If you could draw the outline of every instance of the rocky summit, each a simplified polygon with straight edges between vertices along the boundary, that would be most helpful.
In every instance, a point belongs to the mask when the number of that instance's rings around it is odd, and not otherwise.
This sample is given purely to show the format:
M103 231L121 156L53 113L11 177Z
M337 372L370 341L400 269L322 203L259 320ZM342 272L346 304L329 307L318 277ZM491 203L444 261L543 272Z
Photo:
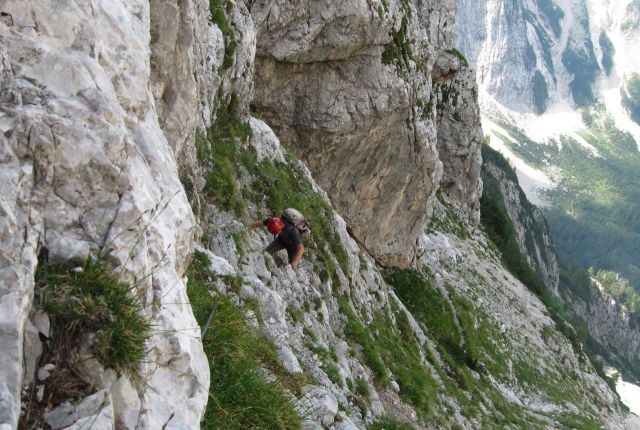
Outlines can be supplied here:
M453 0L264 1L260 0L5 0L0 3L0 261L0 429L98 429L459 429L638 428L572 329L524 279L505 267L505 255L481 224L481 129L475 73L452 42L458 4ZM282 213L288 206L301 210L310 224L301 265L280 267L264 249L273 238L265 229L248 229L249 223ZM558 274L546 232L526 260L553 291ZM522 201L497 164L490 168L514 218ZM525 240L533 221L517 224L518 239Z

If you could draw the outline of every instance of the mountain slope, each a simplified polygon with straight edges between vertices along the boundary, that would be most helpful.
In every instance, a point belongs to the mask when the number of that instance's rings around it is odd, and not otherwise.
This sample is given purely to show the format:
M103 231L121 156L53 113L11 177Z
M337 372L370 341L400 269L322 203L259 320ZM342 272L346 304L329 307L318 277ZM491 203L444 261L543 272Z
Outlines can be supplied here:
M0 255L5 262L0 272L0 348L7 353L0 366L0 427L102 428L106 429L297 428L346 430L388 427L455 429L581 427L630 428L634 424L562 321L504 267L502 259L480 229L480 134L476 87L464 57L451 48L456 2L369 1L323 2L308 1L154 0L74 2L9 0L0 5L1 121L3 138ZM300 268L278 267L264 249L272 235L245 227L250 221L277 214L290 205L303 210L312 226ZM117 317L126 312L152 329L137 339L136 358L118 346L136 330ZM108 276L106 292L95 294L95 258ZM64 277L43 276L60 270Z

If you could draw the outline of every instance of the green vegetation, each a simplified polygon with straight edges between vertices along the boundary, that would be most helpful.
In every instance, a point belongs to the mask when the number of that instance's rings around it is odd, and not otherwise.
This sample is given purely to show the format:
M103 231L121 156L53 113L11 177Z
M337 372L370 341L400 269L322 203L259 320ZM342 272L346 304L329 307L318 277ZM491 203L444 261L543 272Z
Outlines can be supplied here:
M578 406L584 394L577 391L574 377L563 371L558 367L548 369L544 367L548 364L539 362L536 357L527 357L526 360L518 360L513 363L513 370L519 383L544 392L554 403L561 404L568 401Z
M367 400L371 397L371 393L368 382L363 378L358 378L355 382L355 392L362 397Z
M461 406L461 413L467 418L480 420L483 428L493 429L508 428L522 428L541 429L545 426L533 417L524 409L508 401L494 386L488 375L495 379L509 378L510 373L506 358L515 356L509 341L494 325L486 314L449 286L445 294L433 286L434 279L430 274L405 269L388 271L384 277L404 304L409 308L416 321L433 342L442 362L424 345L426 357L442 382L437 388L430 385L423 388L428 394L421 403L415 398L404 393L402 378L398 378L403 398L416 407L422 420L438 427L449 425L448 416L438 415L437 410L446 410L446 406L440 404L439 392L454 397ZM400 313L396 313L397 323L401 333L405 333ZM575 392L567 391L562 401L571 401L575 396ZM487 416L486 409L496 412ZM539 371L537 376L544 377L543 372ZM399 376L392 368L394 375Z
M507 138L502 141L515 153L530 164L543 171L551 166L562 173L557 176L559 182L556 188L546 191L545 199L553 205L544 210L560 261L565 267L581 267L585 270L590 267L621 273L636 288L640 287L640 268L637 263L640 259L640 190L637 186L640 169L640 154L632 136L617 129L614 120L607 113L604 106L599 104L583 109L583 119L588 127L579 135L597 151L597 155L573 138L563 136L543 145L527 138L521 130L501 119L495 119L517 141L517 145Z
M604 68L607 75L610 75L613 67L613 58L615 54L615 49L613 44L604 30L600 35L599 40L599 44L602 50L602 63Z
M382 55L382 62L387 65L392 64L396 67L396 70L400 73L410 68L410 61L413 60L413 55L411 46L414 41L407 38L407 27L409 22L410 16L404 15L401 20L401 24L398 31L392 30L390 34L392 41L386 45Z
M325 372L331 381L335 384L341 387L344 387L344 383L340 374L338 368L335 364L331 363L327 363L323 368Z
M221 70L225 70L233 65L236 47L237 43L234 29L232 23L230 23L227 16L232 12L235 3L231 0L209 0L209 7L212 18L212 22L216 24L223 34L225 42L225 49L223 63L221 66Z
M590 269L589 274L599 282L606 292L616 299L616 302L629 314L631 322L638 328L640 328L640 295L633 287L628 280L622 277L618 274L610 271L601 270L596 272L594 269Z
M483 168L484 188L481 203L481 218L489 236L501 251L507 268L545 303L558 331L570 341L575 352L583 361L589 359L598 373L604 380L608 380L602 369L601 362L595 359L596 355L609 357L610 353L591 338L585 322L574 315L573 310L561 303L550 294L538 274L525 264L525 259L519 253L515 246L516 240L514 231L498 192L496 180ZM591 303L593 291L589 275L584 269L573 268L560 264L560 291L563 296L577 296L587 304ZM484 163L492 163L500 167L509 179L515 180L515 173L500 154L487 147L482 149ZM533 216L530 205L521 191L521 202L529 217ZM635 363L620 363L620 369L635 369ZM536 228L547 230L549 229L543 224ZM616 356L608 362L620 362Z
M561 139L562 149L555 145L548 145L546 159L562 169L562 179L558 187L548 193L549 200L555 204L546 213L560 258L567 264L585 268L593 267L597 270L608 270L620 273L636 287L640 287L640 268L637 263L640 257L640 190L637 186L640 167L640 155L633 137L618 130L601 104L584 110L583 116L590 129L581 134L585 140L596 148L601 157L594 157L576 142L568 138Z
M55 365L49 376L43 381L38 381L39 389L34 385L23 394L23 409L20 416L19 429L46 428L44 415L54 407L65 401L83 399L96 391L96 387L88 382L78 371L81 365L80 360L86 360L86 355L79 354L79 349L86 348L106 368L114 369L119 375L126 374L136 383L143 383L138 367L145 360L147 353L146 343L151 334L151 326L147 318L143 317L144 306L139 297L136 286L121 282L118 275L109 271L105 260L90 257L80 264L69 261L47 261L44 252L41 256L35 275L35 307L48 315L51 325L51 337L44 343L37 369L47 364Z
M452 233L462 239L466 239L470 237L470 235L465 225L454 211L450 204L448 204L442 194L442 190L439 190L435 193L437 198L443 206L445 210L445 217L442 219L434 215L431 220L427 230L429 233L440 232Z
M57 264L39 263L36 275L36 284L39 289L41 310L49 316L55 334L71 341L73 346L85 333L96 333L96 341L93 351L98 359L104 366L133 375L138 375L138 366L146 357L146 342L150 335L151 328L149 322L143 315L143 305L137 295L135 286L120 282L115 275L109 272L104 261L89 257L77 270L76 265L68 262Z
M216 277L208 271L208 260L205 254L197 252L188 273L187 293L197 321L203 328L212 315L211 323L202 340L205 352L209 360L211 375L209 402L201 425L202 429L239 428L271 430L276 429L300 429L301 419L291 402L291 397L284 389L300 396L302 386L306 383L305 376L289 374L280 363L276 350L263 334L254 330L247 324L243 310L231 303L230 299L223 295L216 294L209 280ZM267 369L276 379L268 378L261 369Z
M533 84L533 101L536 108L536 113L541 114L545 112L547 108L547 103L549 98L548 93L547 84L541 72L537 70L534 75L532 80Z
M248 124L242 123L233 113L230 106L221 105L217 111L216 120L204 136L199 133L196 134L196 154L199 162L207 172L204 194L212 200L221 209L233 212L237 215L242 215L245 203L240 191L238 166L241 164L253 169L255 165L255 157L249 152L238 152L238 141L245 145L251 135L251 130Z
M458 50L456 49L449 49L451 50L447 50L446 52L460 59L467 68L469 65L467 58Z
M234 98L228 106L221 106L218 110L215 123L207 130L206 137L199 134L195 137L198 161L206 171L206 182L203 194L221 209L242 216L249 201L258 208L264 207L272 214L279 215L286 207L295 207L304 214L311 227L311 234L305 238L305 259L312 262L324 281L331 279L335 288L341 283L337 274L338 266L346 273L348 262L347 254L340 238L331 225L333 210L327 201L313 190L312 185L292 155L288 154L286 163L274 162L266 159L258 163L255 151L248 143L251 133L249 125L239 120L233 112Z
M415 430L415 427L412 425L407 423L401 422L392 417L386 416L371 424L367 428L367 430Z
M506 267L532 291L548 304L552 302L551 296L540 277L530 266L526 257L521 254L518 244L516 232L503 201L498 180L485 169L481 172L483 183L483 193L481 199L481 222L488 236L501 252L502 260ZM501 155L487 146L483 144L482 153L484 164L501 159L505 161L498 161L499 165L511 180L516 177L515 173ZM524 193L520 190L521 203L527 201ZM524 204L525 208L531 210Z
M448 84L437 82L433 84L433 93L432 97L436 97L436 93L439 95L438 100L436 107L441 112L445 107L449 105L455 107L457 104L460 93L454 82L453 81Z
M622 104L631 117L634 122L640 124L640 74L636 73L632 73L621 88Z
M388 368L395 377L400 387L400 397L422 412L422 417L426 418L429 414L429 409L434 397L437 386L428 369L422 364L420 351L417 340L408 324L407 316L402 310L395 313L398 330L394 329L395 325L388 312L380 311L375 314L371 322L366 327L354 313L346 296L341 296L339 300L341 313L346 317L345 334L347 338L359 344L362 357L364 361L374 373L375 382L380 386L385 386L389 381Z
M588 340L588 334L583 322L575 318L571 310L563 306L553 296L543 282L540 275L532 269L518 247L515 230L504 205L497 180L483 168L482 175L484 186L481 202L481 221L489 237L502 253L502 259L507 269L511 272L531 291L538 296L547 307L556 327L571 343L576 354L584 359L583 352L583 344ZM590 281L584 270L569 269L563 266L561 270L560 288L578 295L589 303L591 291ZM486 146L482 149L484 163L495 163L505 170L507 176L513 180L515 173L501 155L495 151ZM520 189L523 206L532 218L530 205ZM546 225L537 225L540 230L547 229ZM538 231L537 235L543 234Z
M583 416L578 415L569 413L566 413L557 418L557 421L561 424L565 426L570 429L593 430L604 430L606 429L594 421Z

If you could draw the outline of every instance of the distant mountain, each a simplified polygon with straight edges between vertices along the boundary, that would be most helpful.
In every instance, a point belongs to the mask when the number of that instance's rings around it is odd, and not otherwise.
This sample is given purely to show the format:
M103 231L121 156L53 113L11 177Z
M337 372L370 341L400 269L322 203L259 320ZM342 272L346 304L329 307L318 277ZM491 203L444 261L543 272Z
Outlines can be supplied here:
M640 77L634 72L640 69L640 61L634 53L640 48L640 0L498 0L483 2L460 0L457 27L457 47L477 70L484 132L491 136L490 145L502 152L514 165L523 188L531 201L544 208L561 261L586 268L612 270L631 280L637 290L640 286L640 156L638 149L640 127L636 122L640 117Z

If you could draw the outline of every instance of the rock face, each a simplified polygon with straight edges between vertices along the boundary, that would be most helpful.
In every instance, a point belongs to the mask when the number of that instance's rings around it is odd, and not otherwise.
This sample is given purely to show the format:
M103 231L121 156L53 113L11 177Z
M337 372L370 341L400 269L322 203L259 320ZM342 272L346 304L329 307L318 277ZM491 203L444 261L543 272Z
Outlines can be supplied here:
M178 176L175 154L193 134L193 129L178 131L174 123L162 123L156 112L151 84L154 78L165 79L152 73L151 7L147 1L116 2L100 1L84 4L65 1L4 1L0 7L4 18L0 26L0 52L2 148L1 186L2 236L0 287L2 365L0 369L0 424L17 427L22 381L23 330L33 304L34 272L39 251L46 249L50 258L81 260L89 254L104 254L125 280L134 283L156 332L148 341L149 361L141 371L147 383L137 388L137 424L143 428L196 428L207 400L208 370L198 337L199 332L186 298L183 275L194 244L195 222ZM183 108L179 109L167 101L166 114L196 118L197 107L192 81L175 100ZM195 14L192 3L185 8L186 17ZM127 416L127 411L115 410L115 416ZM189 38L186 27L178 38ZM165 124L172 143L162 131Z
M514 174L510 175L494 162L487 162L483 167L497 182L508 214L515 228L518 246L522 255L526 257L529 264L540 276L546 286L554 296L559 297L560 269L546 221L541 211L529 203L524 193L517 182Z
M34 304L34 277L39 255L79 262L88 255L102 255L124 281L133 284L154 329L140 371L142 383L88 359L82 368L97 392L72 404L63 402L45 415L51 426L79 429L92 422L106 429L198 429L208 397L209 375L198 328L185 291L185 276L200 228L207 235L206 248L201 248L217 293L228 295L235 307L256 303L263 321L247 312L247 322L266 334L287 372L311 378L297 399L311 406L306 428L361 429L389 414L423 428L486 428L504 417L495 405L507 403L521 421L553 426L557 417L583 410L613 430L626 426L613 393L551 323L542 304L505 270L475 226L478 220L480 130L472 74L451 48L455 1L228 1L211 4L204 0L133 1L5 0L0 6L0 178L0 350L0 429L17 427L23 382L46 378L52 366L36 367L40 336L55 330ZM276 267L262 249L271 236L244 228L248 220L223 210L201 192L206 185L209 166L199 162L198 138L220 112L232 115L252 130L248 154L295 172L310 197L321 199L332 242L327 249L309 247L298 270ZM414 267L409 273L419 276L447 319L444 331L403 295L408 291L386 283L386 273L378 264ZM441 231L426 232L432 211L448 214L449 207L468 231L464 237ZM257 203L240 193L251 216L266 210L260 195ZM260 174L239 168L237 183L250 185ZM558 379L570 385L558 394L540 382ZM310 170L280 146L280 140L300 155ZM248 117L252 103L266 121ZM233 289L222 281L228 276L241 280ZM192 206L202 218L198 227ZM227 135L213 142L222 146Z
M443 163L443 175L440 187L460 218L467 221L471 225L476 225L480 218L480 198L482 191L482 184L480 180L481 156L480 152L483 139L478 101L477 88L475 84L475 72L466 66L466 60L455 55L450 51L441 53L435 65L433 75L437 111L438 145L439 158Z
M631 321L628 312L595 281L594 281L590 299L588 303L578 297L570 296L573 309L586 323L591 336L616 356L624 361L633 363L640 353L640 331L635 323ZM617 365L614 358L611 363Z
M591 33L587 0L558 1L552 0L543 2L532 0L517 2L505 0L495 0L487 2L476 2L472 0L459 0L459 19L456 26L456 46L468 57L478 72L479 85L506 107L519 112L543 113L551 102L562 100L573 99L576 104L581 105L593 100L592 85L600 72L600 67Z
M345 221L337 213L330 221L344 249L347 262L337 266L337 277L324 279L316 265L319 255L309 250L297 269L275 268L271 257L262 250L273 239L267 232L259 230L246 231L241 223L230 214L208 204L206 221L203 225L208 245L200 250L209 260L210 273L231 274L243 280L240 288L217 281L215 287L243 307L252 299L258 302L264 323L254 322L277 347L280 358L290 372L297 374L304 368L316 381L306 386L298 399L308 419L304 429L362 429L388 413L422 428L451 428L440 423L454 423L469 429L488 428L493 422L494 404L480 400L480 406L468 406L465 395L477 382L485 396L508 401L512 410L525 411L522 429L534 425L530 417L553 428L554 422L549 416L561 416L595 408L593 419L602 420L606 428L624 430L636 424L615 411L616 396L585 360L556 329L543 304L500 265L500 257L488 250L486 239L478 230L469 230L466 239L450 233L422 233L419 245L421 254L415 265L429 275L434 288L428 292L429 302L441 300L453 309L457 324L485 328L473 336L478 341L493 345L481 355L477 373L468 380L466 389L456 391L453 374L438 339L441 334L436 326L426 325L422 314L410 312L414 304L400 299L396 288L385 281L381 270L348 233ZM378 354L376 347L355 341L347 328L360 322L369 325L374 342L410 337L416 350L404 343L396 345L404 356L415 354L422 358L395 368L393 361L383 358L379 368L372 368L369 354ZM411 373L424 368L423 378L431 378L436 387L448 387L430 400L429 422L407 395ZM263 159L285 160L274 135L262 133L264 125L255 119L251 121L254 132L250 144ZM543 381L554 380L561 389L550 396ZM265 209L248 200L248 213L262 213ZM308 174L304 175L315 193L324 194ZM357 380L369 387L367 396L354 387ZM388 385L377 383L380 373L391 379ZM472 303L472 309L460 305L460 296ZM439 200L435 212L445 212ZM501 371L494 367L496 362L505 363ZM243 242L233 240L238 235L243 235ZM292 168L286 161L280 169Z
M436 58L451 46L455 2L417 3L403 1L375 2L354 1L322 4L307 1L289 2L271 2L255 1L251 7L258 34L254 107L274 129L285 145L294 149L306 163L344 217L357 240L383 264L406 266L414 259L416 241L430 218L434 197L442 176L442 162L438 155L438 148L456 150L461 161L448 164L467 164L470 178L457 185L460 189L470 186L471 190L463 197L459 192L451 193L471 215L465 218L477 221L479 158L476 135L459 143L445 137L439 140L431 75ZM477 113L474 100L468 92L460 93L473 115ZM474 86L471 73L459 75L455 84ZM450 79L462 67L459 63L447 70ZM477 124L477 117L464 116L465 122L471 119L476 124L464 124L470 129ZM446 179L450 184L455 180L450 170ZM457 145L468 149L459 152Z

